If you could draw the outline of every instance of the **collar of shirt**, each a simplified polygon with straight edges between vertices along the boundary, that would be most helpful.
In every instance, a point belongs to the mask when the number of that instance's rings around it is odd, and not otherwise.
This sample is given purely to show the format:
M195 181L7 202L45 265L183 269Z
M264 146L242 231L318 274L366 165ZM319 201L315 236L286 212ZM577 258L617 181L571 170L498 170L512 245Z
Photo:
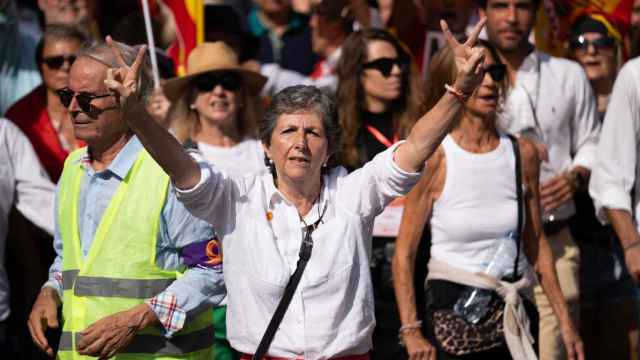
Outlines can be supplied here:
M111 164L104 170L101 172L108 172L113 174L121 180L125 178L131 168L137 159L139 152L143 149L142 145L137 137L133 136L121 150ZM90 156L88 152L88 147L83 148L85 152L78 160L85 171L92 175L97 172L91 167L90 160Z
M254 36L258 37L262 36L270 31L260 20L258 14L258 10L254 8L250 13L248 17L248 24L249 30ZM290 17L285 33L294 30L298 29L303 27L306 22L304 18L305 16L299 13L292 11Z
M327 201L329 201L328 190L328 178L323 176L320 195L318 199L314 204L309 212L303 217L303 221L300 221L300 225L303 229L306 225L304 224L310 225L314 223L319 219ZM283 202L289 206L293 206L290 201L286 199L282 193L277 188L274 183L271 173L265 173L262 179L265 184L266 197L269 201L268 210L272 215L277 203Z

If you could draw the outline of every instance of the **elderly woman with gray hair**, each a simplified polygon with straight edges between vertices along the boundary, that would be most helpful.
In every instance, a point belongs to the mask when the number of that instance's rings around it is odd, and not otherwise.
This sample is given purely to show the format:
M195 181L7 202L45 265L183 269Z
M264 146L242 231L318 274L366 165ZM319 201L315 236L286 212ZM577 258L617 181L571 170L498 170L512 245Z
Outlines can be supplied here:
M482 81L483 50L474 46L485 21L481 21L465 44L457 43L443 21L442 25L455 55L459 70L455 81L430 112L420 118L407 138L379 154L361 168L349 174L341 167L334 167L331 161L340 148L341 134L334 102L315 87L298 86L285 89L274 97L260 130L260 135L272 172L263 175L232 177L185 152L173 136L149 118L142 103L135 100L136 68L124 66L115 70L105 83L119 94L130 125L149 152L170 176L178 197L193 214L213 224L223 243L223 266L228 295L227 315L228 338L234 348L245 354L243 358L324 359L368 359L372 345L371 335L375 325L372 288L368 264L373 220L393 198L407 193L418 179L424 163L443 139L463 105L465 99Z

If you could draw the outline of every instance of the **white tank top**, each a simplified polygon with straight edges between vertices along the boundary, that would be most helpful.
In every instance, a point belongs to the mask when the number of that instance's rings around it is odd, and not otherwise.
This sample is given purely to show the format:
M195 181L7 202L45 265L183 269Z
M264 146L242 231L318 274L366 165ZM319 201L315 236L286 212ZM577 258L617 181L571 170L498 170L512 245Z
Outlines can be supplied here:
M446 159L446 177L441 196L434 202L431 223L431 231L432 237L431 256L450 265L473 272L484 272L488 264L492 260L500 241L515 241L518 217L515 172L515 157L510 139L501 133L499 147L487 153L478 154L468 152L457 145L449 134L442 143ZM521 273L528 265L521 250L518 272ZM511 274L516 255L506 262L510 263Z

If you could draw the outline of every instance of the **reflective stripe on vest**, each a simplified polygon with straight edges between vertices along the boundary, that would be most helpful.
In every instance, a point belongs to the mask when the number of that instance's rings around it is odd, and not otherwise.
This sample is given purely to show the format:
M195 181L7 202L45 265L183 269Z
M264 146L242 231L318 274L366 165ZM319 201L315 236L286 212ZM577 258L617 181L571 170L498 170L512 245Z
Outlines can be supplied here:
M74 294L78 296L120 297L127 298L145 299L154 297L167 288L175 279L153 279L149 280L137 279L123 279L100 277L78 276L75 281Z
M145 353L157 355L177 355L194 352L205 349L212 346L214 341L214 328L211 326L183 335L175 336L169 339L162 336L144 335L136 335L133 340L121 353ZM68 351L72 350L72 339L73 333L69 332L62 332L59 344L59 351ZM78 344L81 337L81 333L75 333L75 343Z
M62 284L63 290L68 290L72 289L75 280L79 272L79 270L64 270L66 271L62 271Z

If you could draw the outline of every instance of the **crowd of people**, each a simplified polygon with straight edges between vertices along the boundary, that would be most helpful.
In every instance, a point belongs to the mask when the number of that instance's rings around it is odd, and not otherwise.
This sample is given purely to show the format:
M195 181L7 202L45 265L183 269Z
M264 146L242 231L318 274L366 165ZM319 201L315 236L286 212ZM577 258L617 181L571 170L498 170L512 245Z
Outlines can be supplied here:
M637 359L640 355L640 173L640 51L640 0L553 2L538 0L301 0L149 1L155 48L148 47L141 1L55 0L24 1L0 0L0 229L0 355L6 359L81 358L148 359L413 359L608 359ZM545 53L537 26L545 16L555 32L558 13L570 15L562 26L562 54ZM201 16L198 38L185 56L184 18Z

